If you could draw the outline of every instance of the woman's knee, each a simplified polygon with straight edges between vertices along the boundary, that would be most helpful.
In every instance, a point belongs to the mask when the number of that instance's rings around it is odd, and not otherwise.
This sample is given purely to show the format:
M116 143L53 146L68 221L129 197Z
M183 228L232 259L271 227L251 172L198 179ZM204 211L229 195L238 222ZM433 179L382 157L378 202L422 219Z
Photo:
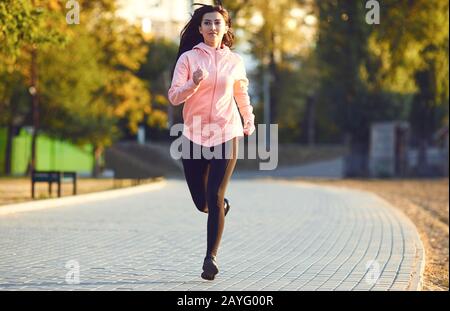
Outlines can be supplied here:
M198 200L194 202L196 207L199 211L204 213L208 213L208 205L206 201L207 200Z
M210 205L210 209L213 208L220 208L223 206L221 206L224 202L224 196L219 193L221 192L209 192L207 195L207 200L209 207Z

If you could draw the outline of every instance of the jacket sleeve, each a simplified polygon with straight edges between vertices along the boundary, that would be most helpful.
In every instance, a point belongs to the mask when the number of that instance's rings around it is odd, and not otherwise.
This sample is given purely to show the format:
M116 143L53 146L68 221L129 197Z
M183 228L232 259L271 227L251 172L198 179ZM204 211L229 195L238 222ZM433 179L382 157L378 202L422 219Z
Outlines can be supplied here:
M253 108L250 102L250 98L248 92L249 80L247 79L245 66L242 58L240 57L240 61L238 65L237 74L234 84L234 97L239 108L239 109L244 121L244 125L248 121L254 122L255 117L253 113Z
M175 106L180 105L192 96L197 90L200 87L194 83L193 78L189 79L189 70L190 70L187 56L183 53L178 60L176 64L172 81L171 86L168 92L168 97L170 102Z

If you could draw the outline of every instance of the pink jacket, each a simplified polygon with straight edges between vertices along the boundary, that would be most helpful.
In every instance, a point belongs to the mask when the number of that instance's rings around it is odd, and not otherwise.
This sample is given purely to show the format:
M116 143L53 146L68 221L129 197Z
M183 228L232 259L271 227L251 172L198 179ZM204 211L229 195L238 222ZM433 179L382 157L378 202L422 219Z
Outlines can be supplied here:
M243 60L237 53L233 52L226 46L218 50L202 42L181 55L176 65L172 82L168 94L170 102L176 106L184 103L183 112L183 134L193 142L208 147L217 145L236 137L244 137L243 127L239 113L241 114L245 125L248 120L251 124L249 135L254 131L254 116L248 93L248 81ZM193 74L199 67L208 72L208 76L197 85L193 82Z

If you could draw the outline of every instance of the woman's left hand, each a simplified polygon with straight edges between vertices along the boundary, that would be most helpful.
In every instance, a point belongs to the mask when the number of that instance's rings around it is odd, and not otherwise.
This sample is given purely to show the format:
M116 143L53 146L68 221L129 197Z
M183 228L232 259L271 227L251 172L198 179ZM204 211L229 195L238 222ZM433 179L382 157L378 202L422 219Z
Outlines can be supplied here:
M253 121L251 120L246 120L244 123L244 134L248 136L252 135L252 134L255 130L255 126Z

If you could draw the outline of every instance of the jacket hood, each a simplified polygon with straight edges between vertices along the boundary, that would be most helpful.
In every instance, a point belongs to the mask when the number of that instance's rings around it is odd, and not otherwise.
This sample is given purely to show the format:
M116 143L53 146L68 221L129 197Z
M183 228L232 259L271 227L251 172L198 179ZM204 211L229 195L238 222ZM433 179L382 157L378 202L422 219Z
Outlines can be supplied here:
M218 53L221 55L227 55L230 51L229 47L228 46L224 46L224 47L220 49L216 49L208 45L203 42L201 42L192 48L194 49L192 50L200 50L212 56L215 54L213 53Z

